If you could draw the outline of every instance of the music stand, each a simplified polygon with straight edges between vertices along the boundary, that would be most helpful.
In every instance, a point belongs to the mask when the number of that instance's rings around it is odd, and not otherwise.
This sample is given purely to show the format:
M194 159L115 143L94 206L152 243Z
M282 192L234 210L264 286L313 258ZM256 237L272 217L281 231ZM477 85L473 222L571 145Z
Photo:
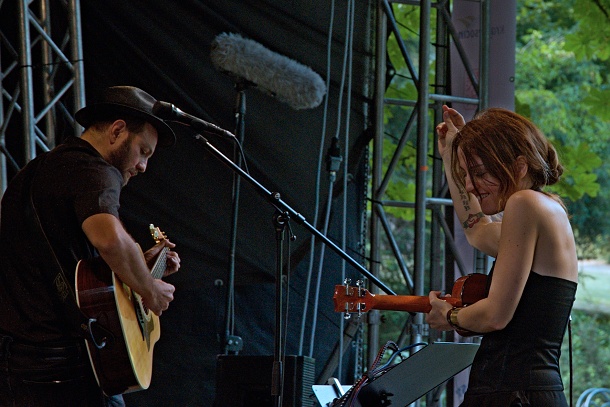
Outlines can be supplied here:
M358 407L378 407L390 405L395 406L406 406L417 400L430 391L448 380L471 365L479 346L480 345L473 343L433 342L394 366L380 376L363 386L358 395L354 405Z
M420 398L427 393L470 366L479 347L479 344L471 343L433 342L394 366L362 387L356 398L353 405L357 407L407 406ZM315 396L322 407L332 406L333 402L348 391L351 386L342 386L342 392L335 383L334 385L316 385L312 386Z
M313 385L312 389L317 400L319 404L323 407L327 407L331 406L335 399L339 399L348 392L348 390L353 386L349 385L341 385L337 378L331 377L328 381L328 385Z

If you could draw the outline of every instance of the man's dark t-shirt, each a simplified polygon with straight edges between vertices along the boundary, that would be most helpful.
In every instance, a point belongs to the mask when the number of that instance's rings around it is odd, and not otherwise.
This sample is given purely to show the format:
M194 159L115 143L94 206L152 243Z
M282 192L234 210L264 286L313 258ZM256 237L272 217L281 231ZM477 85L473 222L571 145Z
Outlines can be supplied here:
M33 201L45 232L73 291L76 264L79 260L93 257L95 252L81 228L82 222L90 216L101 213L112 214L118 218L119 198L123 180L119 171L105 161L99 153L87 142L79 138L73 137L51 151L39 156L18 173L3 196L1 209L0 270L0 332L12 336L15 340L27 343L36 343L61 341L73 335L75 327L69 326L57 293L51 283L56 269L43 260L39 248L42 243L35 240L38 235L32 231L32 215L25 209L30 196L29 179L33 174L33 168L38 166L33 183Z

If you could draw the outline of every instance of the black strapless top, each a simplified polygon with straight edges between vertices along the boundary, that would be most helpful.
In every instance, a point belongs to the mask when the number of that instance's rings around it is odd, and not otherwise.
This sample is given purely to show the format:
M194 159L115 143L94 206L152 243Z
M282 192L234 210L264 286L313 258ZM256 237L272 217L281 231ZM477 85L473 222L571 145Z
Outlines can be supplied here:
M559 278L540 275L532 271L525 286L523 294L513 317L505 329L485 334L472 366L468 388L469 394L483 394L493 392L508 392L517 390L538 391L553 391L564 390L559 368L559 361L561 346L569 319L576 292L577 283Z

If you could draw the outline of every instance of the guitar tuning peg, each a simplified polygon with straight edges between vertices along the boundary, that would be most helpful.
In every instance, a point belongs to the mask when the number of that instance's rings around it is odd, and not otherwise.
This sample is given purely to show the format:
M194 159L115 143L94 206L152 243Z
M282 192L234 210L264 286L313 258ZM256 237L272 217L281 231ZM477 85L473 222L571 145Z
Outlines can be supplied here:
M346 278L344 279L345 295L349 296L350 294L350 288L351 280L350 278Z
M359 279L359 280L356 281L356 285L360 290L364 289L364 281Z
M366 290L364 286L364 282L361 280L357 280L356 284L358 291L358 296L360 297L364 297L365 295Z
M358 303L356 307L358 312L359 317L361 315L362 315L363 312L362 312L366 307L367 306L363 303Z
M349 311L349 304L347 303L345 304L344 319L347 320L351 318L351 313Z

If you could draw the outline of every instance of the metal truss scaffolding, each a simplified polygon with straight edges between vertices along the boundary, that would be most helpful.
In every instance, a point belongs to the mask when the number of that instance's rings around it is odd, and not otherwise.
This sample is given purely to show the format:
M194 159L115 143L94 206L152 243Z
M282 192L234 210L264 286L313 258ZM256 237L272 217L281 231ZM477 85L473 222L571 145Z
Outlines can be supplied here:
M79 127L74 125L72 112L83 106L85 98L82 53L80 10L79 0L22 0L5 2L0 0L0 14L4 16L0 30L1 47L0 52L0 89L2 93L0 100L0 194L6 189L9 173L13 173L42 151L47 151L55 146L58 122L66 122L78 132ZM9 26L15 22L17 26Z
M451 4L450 0L430 1L401 1L379 0L376 27L376 58L375 133L373 144L370 240L371 273L382 279L380 267L385 262L382 258L384 247L389 247L407 289L402 292L427 296L424 283L429 282L430 287L441 288L454 281L454 261L462 273L467 273L453 236L453 211L445 211L446 207L451 205L434 136L434 125L442 121L442 104L465 103L484 108L487 103L487 93L489 33L489 0L480 0L481 21L479 79L475 76L472 64L468 61L451 18ZM387 61L388 41L395 41L404 60L404 77L416 90L415 97L400 99L387 97L387 79L393 76L393 65ZM415 199L410 203L387 198L393 183L404 181L399 171L403 152L406 146L414 147L416 166L411 170L415 177ZM412 268L408 268L404 253L406 249L400 247L395 236L396 230L387 209L392 208L411 208L415 213L414 218ZM479 97L469 98L450 95L449 50L452 43L459 54L471 84ZM414 36L419 40L404 40L403 35L405 25L397 19L397 7L413 7L419 14L419 30ZM417 343L428 334L422 313L413 316L403 331L399 345L410 337L411 343ZM368 361L374 360L378 351L379 325L373 322L380 320L375 311L370 311L368 333ZM405 113L401 115L393 114L390 122L384 123L384 112L393 106L400 106ZM390 160L384 157L389 137L394 138L389 145L396 147ZM402 130L398 137L388 133L389 128ZM414 28L408 27L412 35Z

